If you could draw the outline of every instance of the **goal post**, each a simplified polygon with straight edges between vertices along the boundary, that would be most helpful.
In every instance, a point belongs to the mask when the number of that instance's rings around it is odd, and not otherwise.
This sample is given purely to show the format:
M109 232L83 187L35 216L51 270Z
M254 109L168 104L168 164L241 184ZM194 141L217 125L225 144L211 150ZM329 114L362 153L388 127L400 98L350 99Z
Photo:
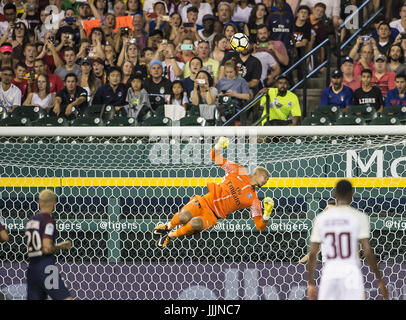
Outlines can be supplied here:
M27 265L24 240L25 222L38 211L38 193L47 187L57 193L58 201L54 215L59 235L57 241L72 240L73 248L58 255L58 262L74 299L304 299L306 286L306 266L298 261L306 254L314 217L326 207L337 179L347 177L356 188L353 206L369 214L371 229L371 242L393 299L406 299L406 283L402 273L406 267L406 192L406 126L361 126L303 127L162 127L109 128L105 127L52 128L48 127L0 128L0 212L10 236L10 241L0 245L0 293L8 299L26 298L25 272ZM260 201L269 196L275 200L275 208L266 231L258 232L247 210L238 211L221 221L212 229L193 236L176 239L163 250L156 248L152 230L156 224L168 221L193 195L202 195L207 192L206 182L221 182L225 172L210 160L209 153L219 136L228 136L231 140L224 157L251 170L259 165L266 167L272 175L268 183L257 191ZM362 263L367 299L378 299L377 284L371 271Z

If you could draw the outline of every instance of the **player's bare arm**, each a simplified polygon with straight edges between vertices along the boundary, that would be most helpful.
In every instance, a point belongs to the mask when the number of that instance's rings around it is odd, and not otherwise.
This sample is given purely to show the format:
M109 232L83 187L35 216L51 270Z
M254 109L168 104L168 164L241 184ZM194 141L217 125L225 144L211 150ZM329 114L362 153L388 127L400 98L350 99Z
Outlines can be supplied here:
M310 249L308 255L308 263L307 267L308 271L308 292L307 290L309 300L316 300L317 298L317 289L315 285L314 276L314 274L316 266L317 259L317 255L320 250L320 243L318 243L312 242L310 245Z
M0 233L0 242L8 242L9 240L9 236L7 231L5 230L1 230Z
M371 268L375 275L377 279L379 284L379 288L384 299L388 299L389 294L384 282L382 278L377 264L376 257L370 245L369 239L359 239L360 243L365 256L367 262Z
M53 245L55 244L52 243L52 239L48 238L43 238L42 241L43 242L42 247L42 251L43 253L48 255L51 254L55 254L61 251L62 250L70 250L72 246L71 241L68 240L58 244Z

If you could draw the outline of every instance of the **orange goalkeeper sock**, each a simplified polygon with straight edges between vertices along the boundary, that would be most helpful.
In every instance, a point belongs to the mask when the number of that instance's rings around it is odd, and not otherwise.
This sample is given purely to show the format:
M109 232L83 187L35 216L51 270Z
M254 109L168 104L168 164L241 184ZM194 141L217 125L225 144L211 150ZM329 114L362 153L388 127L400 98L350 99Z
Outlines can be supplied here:
M174 215L173 217L169 223L169 228L172 229L177 226L181 224L182 224L179 219L179 212L175 214Z
M192 227L189 221L188 223L174 231L170 232L169 235L170 238L174 238L183 236L188 235L194 234L195 232Z

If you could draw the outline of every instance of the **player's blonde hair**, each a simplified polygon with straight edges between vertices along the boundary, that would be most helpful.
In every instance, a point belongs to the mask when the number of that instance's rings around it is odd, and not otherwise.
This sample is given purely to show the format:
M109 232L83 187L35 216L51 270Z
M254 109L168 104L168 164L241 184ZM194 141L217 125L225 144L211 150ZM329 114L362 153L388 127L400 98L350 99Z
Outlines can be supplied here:
M270 176L270 173L269 172L265 167L259 166L254 169L254 173L259 172L267 175L269 179Z
M54 192L48 189L44 189L46 190L41 191L39 195L39 203L40 201L41 205L48 206L53 204L56 202L56 198L57 198Z

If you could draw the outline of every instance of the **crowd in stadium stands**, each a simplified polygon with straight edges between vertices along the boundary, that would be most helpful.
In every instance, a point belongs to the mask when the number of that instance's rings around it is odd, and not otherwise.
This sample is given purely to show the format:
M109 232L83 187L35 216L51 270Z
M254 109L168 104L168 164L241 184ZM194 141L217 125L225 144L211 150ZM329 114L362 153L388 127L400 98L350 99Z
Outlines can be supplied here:
M57 0L0 0L0 104L10 112L20 105L42 106L51 116L70 116L74 107L80 114L91 104L110 104L130 117L138 117L152 109L149 97L161 94L167 104L185 107L217 105L220 97L229 96L235 103L237 112L261 92L268 96L260 101L262 108L267 102L271 108L267 124L282 125L286 124L297 125L303 116L297 95L289 91L293 78L283 74L287 69L330 35L334 40L339 27L350 13L346 8L350 5L359 6L363 1L355 0L194 0ZM345 111L349 105L370 104L379 112L387 105L405 105L406 4L396 0L388 1L372 0L366 11L372 12L385 5L385 11L375 19L372 34L359 36L346 57L341 61L340 68L331 73L331 87L324 89L319 105L335 105ZM245 51L239 53L231 49L229 40L237 31L249 35L250 45ZM326 51L322 50L309 64L310 68L326 58ZM259 118L264 111L260 108L253 116ZM299 77L303 76L302 70L298 70Z

